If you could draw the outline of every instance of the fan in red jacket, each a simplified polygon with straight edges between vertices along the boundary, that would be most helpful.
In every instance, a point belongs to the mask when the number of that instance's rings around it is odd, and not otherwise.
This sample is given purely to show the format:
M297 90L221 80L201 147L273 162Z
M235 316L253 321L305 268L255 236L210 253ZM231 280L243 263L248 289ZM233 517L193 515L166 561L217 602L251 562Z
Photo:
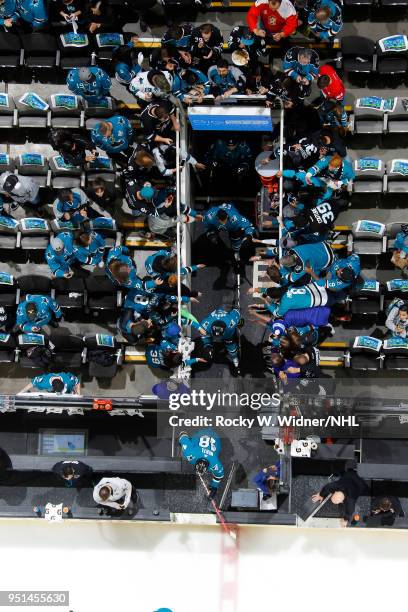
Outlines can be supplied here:
M320 66L319 71L319 75L317 81L317 85L321 91L322 96L327 99L333 99L342 102L345 95L345 88L343 83L334 68L326 64L327 65Z
M249 10L247 16L247 22L250 29L254 34L263 38L267 35L272 36L273 40L278 41L293 34L296 30L297 26L297 13L292 3L288 0L256 0L255 4Z

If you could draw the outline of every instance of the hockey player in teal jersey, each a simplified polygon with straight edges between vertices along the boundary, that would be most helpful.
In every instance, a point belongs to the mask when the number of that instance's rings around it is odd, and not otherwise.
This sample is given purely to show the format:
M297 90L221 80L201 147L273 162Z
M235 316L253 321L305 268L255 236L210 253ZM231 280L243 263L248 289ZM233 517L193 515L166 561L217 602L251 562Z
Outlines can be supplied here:
M238 330L243 325L243 320L238 309L234 308L229 311L219 308L214 310L202 320L200 325L207 333L202 339L202 344L208 351L208 356L212 359L214 342L222 342L224 343L233 366L233 371L234 375L240 375L239 364L239 353Z
M329 291L338 292L342 291L350 287L359 277L361 267L360 262L359 254L351 254L349 257L337 260L328 268L325 286Z
M313 243L296 246L291 248L285 256L281 258L280 262L283 267L281 270L282 278L289 284L308 284L311 279L306 270L310 268L317 274L330 267L336 259L332 249L328 243L323 242Z
M210 485L210 498L214 498L224 474L223 466L219 458L221 450L221 441L217 433L210 429L205 429L197 432L191 438L186 432L182 432L179 437L179 442L181 446L183 456L188 462L194 466L198 474L202 475L208 471L212 477Z

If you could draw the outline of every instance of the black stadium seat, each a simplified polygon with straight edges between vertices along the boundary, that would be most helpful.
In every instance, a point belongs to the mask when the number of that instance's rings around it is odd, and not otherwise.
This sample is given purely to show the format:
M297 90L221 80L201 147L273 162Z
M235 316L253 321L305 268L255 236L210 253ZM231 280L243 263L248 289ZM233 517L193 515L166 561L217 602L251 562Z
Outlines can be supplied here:
M69 70L76 67L89 66L91 59L91 49L89 43L88 37L86 34L82 35L83 40L77 44L73 43L68 37L73 37L73 32L62 34L58 37L58 45L60 52L60 67L65 70Z
M54 347L55 355L53 365L66 368L67 369L80 369L82 363L84 350L84 341L82 337L70 335L66 335L57 332L50 335L50 340Z
M408 68L408 60L405 52L397 52L385 50L382 50L381 45L381 41L378 41L376 46L377 62L376 71L382 75L388 75L405 74Z
M56 278L52 280L52 284L55 294L55 298L62 310L83 309L85 305L85 287L83 279L75 276L71 278Z
M89 373L90 377L111 379L116 375L119 364L120 366L122 353L119 344L113 336L106 334L98 334L85 337L85 344L87 348L86 360L89 364Z
M345 71L357 73L369 73L373 71L374 67L375 42L371 39L358 36L345 36L341 38L341 46L342 66Z
M116 310L118 301L117 295L118 291L117 287L106 277L92 275L85 279L85 283L87 292L87 305L90 310L99 311L112 310Z
M12 307L16 305L17 289L17 285L15 280L13 276L0 270L0 295L1 305L7 308Z
M30 68L44 68L51 69L57 66L59 61L59 53L57 44L54 35L36 32L30 34L26 34L21 37L22 44L24 51L24 65Z
M48 176L49 168L47 159L43 155L26 153L17 157L15 161L16 168L19 174L30 178L41 187L48 187Z
M20 38L15 34L7 32L0 32L0 67L7 68L17 68L22 65L24 53L21 45Z
M14 363L16 354L15 352L16 346L16 341L14 337L9 334L0 334L0 363Z
M50 294L51 288L51 279L45 276L39 275L29 274L31 275L25 275L19 276L17 280L17 284L20 290L20 302L24 300L26 294Z
M11 129L16 127L18 123L18 117L16 108L15 103L13 97L4 93L0 94L1 98L0 111L0 129Z
M54 129L58 128L69 129L77 129L82 127L82 108L81 99L73 94L64 92L65 93L53 94L48 98L48 102L51 112L51 127Z

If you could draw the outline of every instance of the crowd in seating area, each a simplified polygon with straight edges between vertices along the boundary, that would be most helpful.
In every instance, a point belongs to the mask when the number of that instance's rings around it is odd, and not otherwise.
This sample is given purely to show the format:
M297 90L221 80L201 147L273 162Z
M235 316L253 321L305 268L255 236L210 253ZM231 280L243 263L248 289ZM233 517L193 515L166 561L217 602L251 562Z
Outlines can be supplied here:
M212 364L214 343L224 342L234 375L240 375L239 329L243 324L242 314L267 327L270 333L263 350L267 369L285 382L289 379L320 376L318 345L334 333L333 321L347 321L350 316L346 306L352 294L372 291L372 281L363 277L357 240L349 242L347 254L332 246L336 217L350 206L348 194L359 187L359 176L378 170L367 157L353 163L347 154L347 137L355 127L346 110L347 92L336 62L320 61L342 30L342 4L329 0L293 4L288 0L258 0L249 9L241 25L235 26L227 39L212 22L194 26L180 20L182 10L173 14L165 1L162 9L171 15L160 43L147 50L140 35L122 28L132 19L144 33L154 1L121 4L117 11L109 2L6 0L0 6L3 34L21 40L23 63L42 53L51 36L57 36L55 64L66 70L67 91L44 98L33 91L15 100L7 92L2 95L4 127L22 126L30 114L43 123L34 126L47 129L54 154L47 159L38 153L24 153L15 159L2 153L0 182L1 230L12 246L25 248L31 235L41 242L54 284L64 279L66 296L74 279L88 286L88 303L92 275L100 267L119 307L118 331L129 343L145 345L147 364L173 372L177 367L208 368ZM261 230L280 236L275 246L263 249L253 218L247 218L233 202L222 202L200 212L177 200L176 180L177 162L190 164L205 182L215 173L229 171L231 179L243 185L253 165L254 153L243 138L217 139L204 156L178 147L179 115L189 105L237 103L236 96L260 96L260 105L284 108L284 143L279 143L279 124L274 125L261 167L283 158L283 170L260 180L265 203ZM186 308L180 322L191 325L196 345L192 355L183 355L178 346L182 332L178 319L177 290L181 275L181 304L193 304L201 295L190 288L189 277L206 264L178 268L174 244L178 222L202 224L210 248L228 234L234 270L243 276L245 264L266 259L269 288L248 290L257 300L246 313L217 307L199 322ZM62 290L54 285L50 296L19 290L17 312L5 315L4 334L42 335L44 326L57 326L62 314L57 299ZM160 239L170 246L147 257L144 266L148 276L141 277L126 244L117 239L118 203L123 195L132 216L140 222L142 239ZM394 237L392 260L403 282L407 275L408 230L403 224ZM387 326L393 338L405 339L404 304L394 300L389 307ZM356 235L384 238L386 226L371 220L360 220ZM134 98L134 105L123 105L111 95L114 83L124 85ZM41 198L44 189L53 189L52 213ZM17 285L19 281L3 273L3 285ZM382 41L382 51L395 50L395 45ZM283 185L283 205L279 207L279 185ZM402 171L398 165L389 169L388 175ZM14 219L17 210L24 210L22 219ZM363 100L359 110L372 106ZM293 35L303 36L297 46Z

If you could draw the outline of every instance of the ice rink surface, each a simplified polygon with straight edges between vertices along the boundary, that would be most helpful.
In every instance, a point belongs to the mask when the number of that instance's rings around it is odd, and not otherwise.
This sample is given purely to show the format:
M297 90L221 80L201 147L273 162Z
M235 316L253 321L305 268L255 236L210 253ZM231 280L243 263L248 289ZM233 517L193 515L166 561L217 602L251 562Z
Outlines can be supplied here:
M405 599L408 535L406 531L354 529L303 529L276 527L244 527L240 529L236 554L234 542L220 531L220 527L153 524L138 524L68 520L59 524L48 524L43 519L23 520L0 520L1 561L0 570L0 590L70 590L70 607L34 607L35 610L60 610L65 612L153 612L165 607L174 612L253 612L283 609L310 611L322 608L337 612L346 608L355 610L386 609ZM28 609L18 606L11 609L18 611Z

